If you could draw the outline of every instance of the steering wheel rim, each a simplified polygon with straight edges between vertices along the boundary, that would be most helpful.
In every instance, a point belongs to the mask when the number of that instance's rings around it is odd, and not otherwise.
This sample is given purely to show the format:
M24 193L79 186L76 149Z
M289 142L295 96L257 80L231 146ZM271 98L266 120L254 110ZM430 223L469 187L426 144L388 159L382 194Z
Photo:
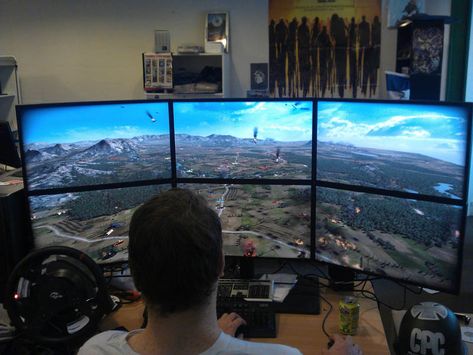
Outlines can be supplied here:
M61 246L53 246L36 250L29 254L16 265L8 280L6 290L5 305L12 323L19 333L41 344L50 345L79 344L96 331L98 323L104 315L111 312L114 305L108 294L106 283L100 268L90 257L83 252L73 248ZM69 323L65 328L52 323L52 319L61 318L66 319L65 313L82 315L89 319L82 318L81 328L74 332L69 329ZM20 283L31 282L31 288L36 287L34 294L23 295L20 289ZM59 275L41 274L46 268L51 265L65 269L59 269ZM74 293L79 289L80 293L91 292L90 286L94 284L95 296L85 300L78 294ZM81 263L76 265L66 258L43 263L52 256L64 256ZM31 305L32 300L45 299L45 292L51 292L47 295L48 304ZM50 336L43 333L47 325L51 329L57 329L59 335ZM23 317L25 310L32 313L31 319ZM88 283L88 287L85 291L77 287L86 287L83 282ZM39 285L32 283L38 280L42 281ZM28 275L33 281L24 277Z

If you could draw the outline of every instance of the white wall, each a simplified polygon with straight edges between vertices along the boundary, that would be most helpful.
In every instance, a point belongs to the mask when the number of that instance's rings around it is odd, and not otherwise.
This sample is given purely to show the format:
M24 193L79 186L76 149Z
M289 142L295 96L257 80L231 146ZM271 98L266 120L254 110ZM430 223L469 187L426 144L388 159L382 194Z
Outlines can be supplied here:
M141 52L154 51L154 29L168 29L171 33L171 45L174 52L182 43L193 43L203 45L205 14L210 11L230 11L230 95L236 97L244 97L250 84L249 71L250 62L268 62L267 33L268 0L203 0L199 1L185 0L174 1L154 0L0 0L0 54L16 56L19 63L24 103L54 102L88 100L143 99ZM380 98L386 98L384 70L395 70L395 56L397 31L382 25L382 32ZM449 15L451 0L428 0L427 13ZM382 21L386 25L388 0L382 0L383 8Z
M171 44L173 52L182 43L193 43L203 45L205 14L210 11L226 10L230 12L230 67L232 96L244 96L249 85L249 67L251 62L268 62L267 37L267 0L209 0L203 1L181 0L177 1L135 0L63 0L59 1L49 0L0 0L0 54L16 56L19 64L24 103L52 102L86 100L129 99L143 98L141 52L154 51L154 29L168 29L171 33Z

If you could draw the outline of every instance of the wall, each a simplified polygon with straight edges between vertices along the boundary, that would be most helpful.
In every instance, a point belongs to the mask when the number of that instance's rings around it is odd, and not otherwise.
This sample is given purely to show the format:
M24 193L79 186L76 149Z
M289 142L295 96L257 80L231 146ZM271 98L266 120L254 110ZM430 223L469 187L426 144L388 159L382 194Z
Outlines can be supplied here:
M205 15L209 11L225 10L230 12L230 94L235 97L244 97L249 86L249 65L253 62L268 62L267 39L267 16L268 0L208 0L202 1L182 0L173 2L161 0L103 0L99 1L87 0L36 0L0 0L0 54L16 55L19 63L24 103L90 100L137 99L144 98L142 87L141 53L154 50L154 29L168 29L171 33L171 47L174 52L178 45L185 43L203 44ZM380 79L380 98L386 97L384 70L394 70L397 31L382 25L382 38ZM451 0L429 0L426 11L433 14L449 14ZM386 24L388 0L382 0L383 7L382 22Z
M15 55L19 63L24 103L88 100L129 99L143 98L141 52L154 51L154 29L170 29L172 51L185 42L203 45L205 17L206 12L224 10L230 12L230 54L231 95L243 96L249 86L249 63L267 61L267 48L260 43L267 43L267 25L266 20L267 0L211 0L203 1L181 0L172 2L148 0L135 1L129 0L114 1L72 0L5 1L0 2L0 54Z

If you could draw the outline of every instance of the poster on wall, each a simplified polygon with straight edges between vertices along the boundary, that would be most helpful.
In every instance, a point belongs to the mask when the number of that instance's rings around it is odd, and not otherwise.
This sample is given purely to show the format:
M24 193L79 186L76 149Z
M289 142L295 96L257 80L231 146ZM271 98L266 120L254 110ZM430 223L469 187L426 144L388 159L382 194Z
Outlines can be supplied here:
M150 92L162 89L169 89L173 87L172 74L172 55L169 53L143 53L143 82L144 90Z
M388 22L387 26L390 28L395 28L403 20L410 17L421 13L425 13L425 0L389 0L388 9Z
M267 90L268 88L268 64L266 63L251 63L250 65L251 79L250 77L251 83L251 90Z
M378 97L378 81L380 62L381 30L381 0L269 0L269 86L272 97L299 97L374 98Z

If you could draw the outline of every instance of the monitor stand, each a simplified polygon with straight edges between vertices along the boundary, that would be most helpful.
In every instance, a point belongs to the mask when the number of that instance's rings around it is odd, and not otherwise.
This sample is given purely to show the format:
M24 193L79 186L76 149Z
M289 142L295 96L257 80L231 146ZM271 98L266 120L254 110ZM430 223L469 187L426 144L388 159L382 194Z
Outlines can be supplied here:
M274 311L278 313L301 314L320 314L320 304L319 287L318 282L300 277L299 277L297 282L286 297L283 302L273 302ZM224 278L251 279L256 278L255 273L255 258L251 257L237 257L227 256L225 260L225 273Z
M255 261L253 257L230 257L226 256L225 263L224 278L245 279L255 279L255 264L254 266Z
M295 285L291 290L282 303L278 302L273 302L273 307L277 313L304 314L320 314L320 298L318 281L311 280L300 277Z
M334 265L328 265L328 272L330 279L330 288L336 291L353 291L354 287L355 275L356 277L355 271L340 266Z

